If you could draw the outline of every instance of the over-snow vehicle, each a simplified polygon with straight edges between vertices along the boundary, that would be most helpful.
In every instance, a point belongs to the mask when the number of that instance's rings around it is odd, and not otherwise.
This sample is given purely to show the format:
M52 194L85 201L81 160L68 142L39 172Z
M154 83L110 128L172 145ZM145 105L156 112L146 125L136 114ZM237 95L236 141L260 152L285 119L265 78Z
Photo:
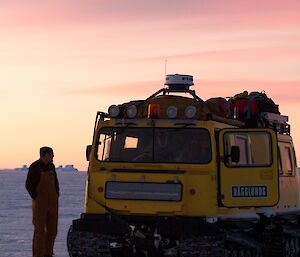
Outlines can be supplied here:
M280 115L278 108L271 99L262 93L240 94L230 99L218 98L203 101L190 88L193 84L193 76L175 74L166 76L166 87L144 100L134 100L130 102L110 107L108 113L97 112L92 145L87 147L87 156L89 163L87 176L84 211L79 219L73 220L67 239L68 249L70 257L119 257L123 256L162 257L298 257L300 232L299 219L299 189L296 159L287 116Z

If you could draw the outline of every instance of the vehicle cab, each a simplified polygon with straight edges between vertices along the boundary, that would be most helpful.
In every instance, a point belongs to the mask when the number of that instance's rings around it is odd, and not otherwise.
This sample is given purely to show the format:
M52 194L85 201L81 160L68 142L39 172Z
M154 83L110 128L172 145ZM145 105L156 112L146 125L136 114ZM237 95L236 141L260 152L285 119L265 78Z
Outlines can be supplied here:
M297 245L295 237L283 233L279 236L271 229L278 228L282 231L291 224L282 221L297 222L299 214L299 189L295 155L287 116L280 115L278 110L272 105L260 109L254 100L262 96L255 94L247 98L242 95L229 101L219 97L204 101L190 88L193 84L193 76L175 74L166 76L165 87L144 100L133 100L127 103L109 106L108 112L98 112L96 117L92 144L87 147L86 155L89 162L86 185L84 212L79 219L74 220L68 234L68 248L71 257L79 256L146 256L179 257L201 256L243 256L262 257L264 252L273 252L272 248L262 246L261 241L270 246L269 240L274 241L276 235L280 245L276 249L285 249L286 256L293 256L286 252L299 252L299 248L288 250L286 245ZM272 102L263 96L264 101Z

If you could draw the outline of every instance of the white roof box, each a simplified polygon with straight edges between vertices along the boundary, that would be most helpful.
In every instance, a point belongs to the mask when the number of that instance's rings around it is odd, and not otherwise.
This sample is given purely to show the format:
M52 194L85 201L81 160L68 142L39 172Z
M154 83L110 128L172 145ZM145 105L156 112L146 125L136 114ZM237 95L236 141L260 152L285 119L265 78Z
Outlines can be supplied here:
M263 127L267 127L276 129L277 132L284 134L290 134L290 125L286 122L288 122L288 116L277 114L266 112L262 112L261 115L261 120Z
M272 113L266 112L262 112L261 114L262 118L266 119L265 120L269 121L269 123L273 123L282 124L288 122L288 116Z
M166 75L165 84L166 85L181 85L190 86L194 85L193 80L193 76L189 75L171 74L170 75Z

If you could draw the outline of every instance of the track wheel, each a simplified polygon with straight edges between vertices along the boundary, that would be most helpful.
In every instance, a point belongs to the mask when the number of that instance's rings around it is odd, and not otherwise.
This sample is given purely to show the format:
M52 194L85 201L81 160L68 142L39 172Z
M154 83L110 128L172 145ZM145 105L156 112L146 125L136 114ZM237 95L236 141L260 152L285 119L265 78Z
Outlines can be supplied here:
M239 257L239 253L238 249L232 249L229 255L229 257Z
M242 254L245 254L241 256L245 257L253 257L252 254L251 249L247 248L245 250L244 248L244 253Z
M236 249L232 248L228 256L229 257L262 257L262 254L254 250L252 250L249 248L242 248Z
M254 250L252 254L253 257L263 257L263 254L260 252Z
M298 257L299 253L299 242L297 237L285 237L284 240L284 252L286 257Z

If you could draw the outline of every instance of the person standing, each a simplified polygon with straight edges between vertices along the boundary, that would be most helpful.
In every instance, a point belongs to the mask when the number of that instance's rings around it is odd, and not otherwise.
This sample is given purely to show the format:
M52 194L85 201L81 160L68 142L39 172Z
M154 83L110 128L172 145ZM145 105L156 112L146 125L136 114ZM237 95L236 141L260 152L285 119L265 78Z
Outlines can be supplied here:
M58 208L59 184L53 160L54 154L52 148L45 146L40 148L40 159L32 163L29 168L26 181L26 188L32 200L32 222L34 227L33 242L32 246L33 250L33 257L53 257L53 252L54 244L57 232L58 216Z

